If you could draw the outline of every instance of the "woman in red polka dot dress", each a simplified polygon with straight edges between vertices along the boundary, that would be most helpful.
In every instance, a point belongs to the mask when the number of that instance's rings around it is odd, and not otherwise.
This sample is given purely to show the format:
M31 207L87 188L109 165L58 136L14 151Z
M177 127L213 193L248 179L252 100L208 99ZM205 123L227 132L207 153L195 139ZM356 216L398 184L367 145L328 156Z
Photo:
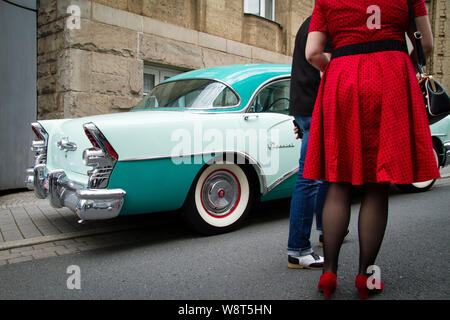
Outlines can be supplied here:
M370 292L380 292L383 287L381 281L375 281L368 287L367 278L371 273L369 266L374 265L386 228L388 212L388 184L406 184L438 178L439 173L433 153L431 137L423 98L412 62L405 45L405 31L412 39L409 23L409 8L407 0L317 0L313 12L306 51L307 60L324 73L314 110L304 171L305 178L331 182L323 213L324 251L325 262L324 270L319 282L319 289L328 297L336 288L339 251L349 223L352 185L363 185L364 192L359 215L358 227L360 248L359 271L355 283L361 298L366 298ZM424 0L411 0L417 28L423 35L422 41L426 56L432 52L432 33ZM323 52L328 37L332 40L335 51L330 61Z

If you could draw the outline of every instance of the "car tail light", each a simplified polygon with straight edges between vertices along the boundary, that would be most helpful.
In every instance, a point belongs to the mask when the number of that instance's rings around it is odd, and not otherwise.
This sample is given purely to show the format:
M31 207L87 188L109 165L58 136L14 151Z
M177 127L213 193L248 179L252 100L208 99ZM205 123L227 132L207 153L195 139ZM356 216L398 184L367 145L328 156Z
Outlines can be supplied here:
M43 138L39 132L36 128L32 126L32 129L36 136L38 140L43 140Z
M32 141L31 148L31 149L35 154L35 166L46 163L48 135L44 128L37 122L35 122L31 124L31 126L32 130L36 136L37 139Z
M114 149L110 144L111 143L107 142L106 145L108 152L111 156L117 160L118 160L118 155L116 151Z
M117 153L102 133L93 123L87 123L83 125L85 133L93 146L95 148L101 149L106 154L112 157L116 160L118 160L118 155Z
M89 177L89 183L88 187L97 189L106 188L108 184L110 175L111 175L113 168L119 157L117 153L99 129L92 123L87 123L83 125L85 133L94 148L84 150L83 155L83 160L86 166L93 166L93 169L88 171L87 173Z
M94 148L98 148L101 149L101 147L95 139L92 134L87 127L84 127L84 130L86 135L90 141Z
M41 141L45 141L47 133L46 132L43 128L39 123L35 122L36 123L32 123L31 126L32 130L36 136L37 140Z

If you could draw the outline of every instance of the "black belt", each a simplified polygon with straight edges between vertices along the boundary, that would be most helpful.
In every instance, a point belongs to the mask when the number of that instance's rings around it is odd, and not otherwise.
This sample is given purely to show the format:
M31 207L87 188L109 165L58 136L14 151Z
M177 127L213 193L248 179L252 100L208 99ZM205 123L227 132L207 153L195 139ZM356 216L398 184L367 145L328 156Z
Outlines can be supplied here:
M377 41L353 44L340 47L333 51L332 55L332 59L339 57L351 55L364 54L386 51L400 51L408 53L406 43L398 40L381 40Z

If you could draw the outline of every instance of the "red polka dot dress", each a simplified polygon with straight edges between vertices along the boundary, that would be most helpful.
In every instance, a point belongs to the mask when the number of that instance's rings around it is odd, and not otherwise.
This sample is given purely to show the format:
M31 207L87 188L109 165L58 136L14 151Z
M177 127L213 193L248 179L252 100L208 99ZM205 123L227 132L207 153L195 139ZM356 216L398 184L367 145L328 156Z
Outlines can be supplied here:
M313 113L304 172L304 178L326 180L332 182L349 182L355 185L386 182L398 184L406 184L438 178L439 174L433 152L431 136L423 98L410 57L403 51L384 51L379 52L338 57L331 60L324 73ZM405 41L404 35L409 26L408 4L406 0L317 0L312 17L309 31L319 31L328 33L335 49L345 45L389 39ZM415 17L428 14L423 0L412 0ZM375 12L379 12L380 28L369 28L367 23Z

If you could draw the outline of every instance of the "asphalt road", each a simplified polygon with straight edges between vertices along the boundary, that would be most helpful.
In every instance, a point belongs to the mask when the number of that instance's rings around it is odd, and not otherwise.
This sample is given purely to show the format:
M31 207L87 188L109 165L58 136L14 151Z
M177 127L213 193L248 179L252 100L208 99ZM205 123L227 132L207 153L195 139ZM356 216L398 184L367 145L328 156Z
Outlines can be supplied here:
M316 289L321 271L297 270L288 269L285 249L288 232L289 200L265 203L251 217L244 227L232 233L209 237L203 237L189 232L173 213L162 216L149 217L145 228L126 232L128 237L132 233L139 240L132 243L63 256L8 265L0 266L0 299L190 299L211 300L233 299L240 300L267 299L298 300L323 299ZM402 194L393 188L391 193L389 223L384 242L376 263L381 269L381 277L385 287L384 292L370 299L450 299L450 250L450 179L441 179L430 192L415 194ZM342 247L337 291L332 299L358 299L354 283L358 260L358 246L357 229L358 203L356 198L353 206L349 237ZM72 274L67 274L67 268L73 265L80 267L80 289L68 289L67 284ZM317 246L317 234L313 232L312 239L316 252L323 252Z

